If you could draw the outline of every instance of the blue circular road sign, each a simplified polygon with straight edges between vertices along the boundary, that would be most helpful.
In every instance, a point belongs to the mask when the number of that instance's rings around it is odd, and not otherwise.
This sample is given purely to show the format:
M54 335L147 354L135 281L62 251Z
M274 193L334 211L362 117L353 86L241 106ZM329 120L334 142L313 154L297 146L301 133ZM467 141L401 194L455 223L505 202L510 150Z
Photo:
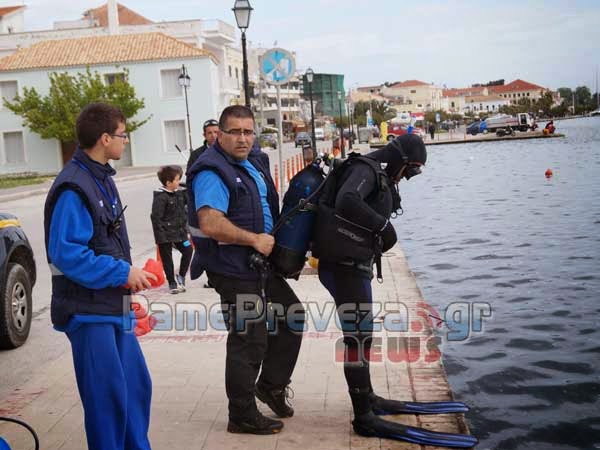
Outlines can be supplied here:
M279 85L287 83L293 75L295 71L295 61L293 56L289 51L279 48L274 48L267 51L262 57L260 63L260 70L262 75L267 82L271 84Z

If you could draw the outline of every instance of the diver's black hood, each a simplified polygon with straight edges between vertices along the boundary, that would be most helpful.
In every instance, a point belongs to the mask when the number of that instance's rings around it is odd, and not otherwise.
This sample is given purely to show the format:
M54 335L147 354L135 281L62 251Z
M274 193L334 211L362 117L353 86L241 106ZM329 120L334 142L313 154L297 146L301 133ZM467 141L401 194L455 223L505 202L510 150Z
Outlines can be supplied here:
M420 137L414 134L407 134L395 138L395 139L382 148L366 155L367 157L383 163L387 163L385 170L388 176L392 178L397 175L401 168L408 162L419 162L425 165L427 158L427 154L425 145Z

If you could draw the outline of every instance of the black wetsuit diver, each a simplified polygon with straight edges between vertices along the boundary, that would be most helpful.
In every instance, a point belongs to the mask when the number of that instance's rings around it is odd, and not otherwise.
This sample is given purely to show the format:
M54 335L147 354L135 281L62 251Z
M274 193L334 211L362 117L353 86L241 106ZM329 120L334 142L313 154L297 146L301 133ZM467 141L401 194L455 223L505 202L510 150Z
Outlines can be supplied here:
M408 179L420 173L428 155L420 137L411 134L400 136L381 149L364 156L351 155L327 180L320 200L313 254L319 258L319 279L335 300L344 335L345 353L344 373L348 385L354 413L353 428L360 435L403 440L421 444L465 448L473 447L478 440L468 435L434 432L380 419L379 414L436 414L468 411L467 406L460 402L443 402L423 403L394 401L377 396L373 391L370 378L369 357L373 329L372 316L372 292L371 285L373 263L377 268L377 277L380 278L380 255L394 245L397 239L395 231L389 220L392 214L401 208L397 185L401 178Z

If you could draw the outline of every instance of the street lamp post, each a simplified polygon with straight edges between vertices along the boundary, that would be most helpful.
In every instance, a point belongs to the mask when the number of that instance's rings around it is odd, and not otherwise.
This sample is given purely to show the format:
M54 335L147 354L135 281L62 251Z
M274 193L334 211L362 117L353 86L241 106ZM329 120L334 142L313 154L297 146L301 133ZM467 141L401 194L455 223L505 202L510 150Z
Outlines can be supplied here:
M188 74L185 65L182 65L181 72L178 78L178 83L184 90L186 109L188 128L189 150L192 151L191 127L188 101L187 90L191 83L191 79Z
M317 152L315 131L314 112L313 105L313 101L312 84L314 77L314 71L309 67L305 74L307 81L309 89L309 93L311 113L311 123L312 137L313 157L313 161L317 156Z
M352 107L351 92L349 91L347 104L347 108L349 124L349 149L351 150L353 147L353 126L352 111Z
M338 100L339 106L340 128L340 142L342 155L342 159L346 157L345 151L344 140L344 135L343 137L344 130L343 126L342 103L341 101L342 97L342 93L339 91L337 91Z
M233 8L232 9L236 19L237 25L241 32L242 41L243 65L243 83L245 98L245 105L250 109L250 104L248 80L248 65L246 49L246 36L245 34L246 30L249 26L250 17L253 9L248 0L236 0Z

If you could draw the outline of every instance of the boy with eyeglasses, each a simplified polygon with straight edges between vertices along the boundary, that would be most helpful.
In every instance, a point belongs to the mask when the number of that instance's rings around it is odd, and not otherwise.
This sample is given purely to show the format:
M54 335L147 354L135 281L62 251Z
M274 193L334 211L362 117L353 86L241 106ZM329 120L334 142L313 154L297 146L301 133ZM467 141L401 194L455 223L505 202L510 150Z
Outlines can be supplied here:
M150 449L148 433L152 384L140 345L132 329L130 306L131 293L150 287L150 279L157 280L154 275L132 265L129 240L123 214L124 208L112 177L116 172L107 162L121 158L127 140L125 116L118 108L102 103L92 103L81 110L76 122L78 145L72 160L68 162L56 178L47 196L44 213L46 252L52 275L51 319L55 329L66 333L71 345L76 378L84 411L88 450Z

